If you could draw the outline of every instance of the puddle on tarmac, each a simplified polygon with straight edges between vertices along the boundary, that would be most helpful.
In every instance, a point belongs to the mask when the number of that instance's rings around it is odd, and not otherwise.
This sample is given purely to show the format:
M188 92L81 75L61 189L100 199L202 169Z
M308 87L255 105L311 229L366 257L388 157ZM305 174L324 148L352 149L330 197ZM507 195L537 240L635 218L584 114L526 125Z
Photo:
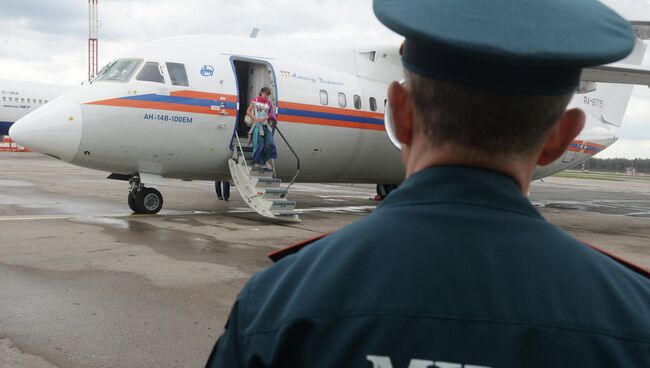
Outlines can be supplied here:
M274 248L269 248L244 244L246 240L242 239L243 243L221 240L209 235L204 235L155 226L146 222L144 218L139 221L136 216L132 219L104 217L100 218L80 218L71 220L80 223L100 226L105 234L109 235L118 243L125 243L145 246L159 253L178 260L197 262L210 262L235 268L248 274L255 272L269 264L265 254ZM175 219L177 223L189 222L188 226L197 226L192 219L183 220Z

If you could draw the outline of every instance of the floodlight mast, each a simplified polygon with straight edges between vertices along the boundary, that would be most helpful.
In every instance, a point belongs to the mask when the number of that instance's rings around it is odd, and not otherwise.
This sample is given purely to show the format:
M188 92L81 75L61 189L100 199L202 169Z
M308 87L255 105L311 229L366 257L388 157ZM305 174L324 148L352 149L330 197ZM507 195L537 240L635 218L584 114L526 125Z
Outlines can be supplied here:
M88 79L91 80L97 75L98 71L98 30L99 26L98 11L98 0L89 0L89 28L88 51Z

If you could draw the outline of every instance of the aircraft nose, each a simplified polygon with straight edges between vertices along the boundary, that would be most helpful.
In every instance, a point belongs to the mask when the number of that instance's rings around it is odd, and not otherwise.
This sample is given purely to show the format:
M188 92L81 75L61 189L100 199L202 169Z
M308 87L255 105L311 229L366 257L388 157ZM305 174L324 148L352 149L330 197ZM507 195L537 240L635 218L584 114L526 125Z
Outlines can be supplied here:
M38 152L53 156L69 163L75 157L80 146L82 133L82 114L80 104L66 96L60 96L46 105L25 116L12 125L9 131L11 139L21 145Z

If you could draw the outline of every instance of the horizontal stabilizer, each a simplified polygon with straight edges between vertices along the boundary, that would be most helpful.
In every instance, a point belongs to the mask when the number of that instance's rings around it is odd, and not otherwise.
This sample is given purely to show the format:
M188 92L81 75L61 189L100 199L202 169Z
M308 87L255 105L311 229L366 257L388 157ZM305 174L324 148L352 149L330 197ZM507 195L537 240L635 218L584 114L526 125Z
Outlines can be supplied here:
M611 64L586 68L582 72L581 80L586 81L624 84L645 85L650 86L650 67L619 63L615 63Z
M639 39L644 40L650 39L650 21L631 21L637 36Z

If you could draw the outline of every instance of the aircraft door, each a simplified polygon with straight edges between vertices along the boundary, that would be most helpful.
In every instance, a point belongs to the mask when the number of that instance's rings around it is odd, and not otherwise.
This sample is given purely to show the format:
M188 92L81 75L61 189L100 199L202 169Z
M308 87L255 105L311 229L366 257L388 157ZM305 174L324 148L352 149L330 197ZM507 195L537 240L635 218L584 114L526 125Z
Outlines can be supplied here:
M246 59L233 59L233 65L235 72L237 81L238 101L239 110L237 116L237 124L236 131L240 138L248 136L249 127L245 124L244 119L251 100L257 96L262 87L268 87L273 91L270 98L277 111L277 103L278 99L275 79L273 70L270 64L256 60Z

